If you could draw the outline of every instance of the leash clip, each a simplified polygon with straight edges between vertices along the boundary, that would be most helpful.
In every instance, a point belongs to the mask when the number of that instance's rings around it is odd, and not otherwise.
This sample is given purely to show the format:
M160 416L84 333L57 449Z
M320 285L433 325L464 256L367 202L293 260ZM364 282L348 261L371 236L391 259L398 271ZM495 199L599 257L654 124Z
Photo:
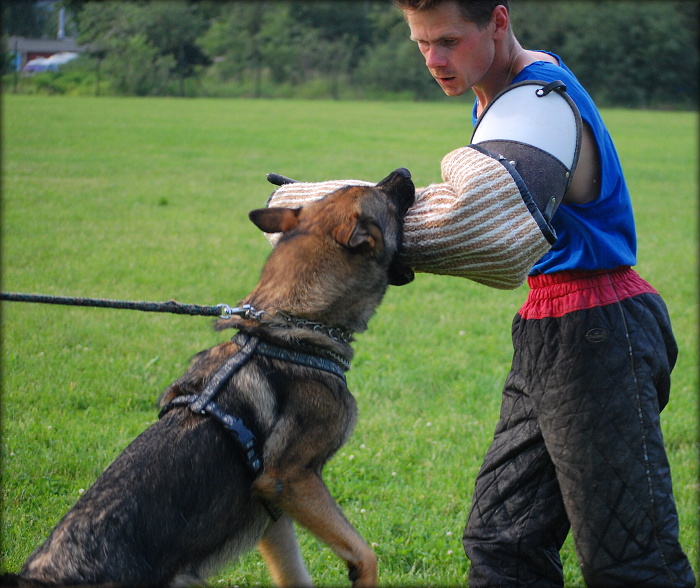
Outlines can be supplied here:
M221 310L220 318L224 319L228 319L232 316L233 312L233 310L229 305L222 303L216 305L216 309L217 308Z
M233 308L226 304L218 304L217 308L221 309L221 319L228 319L234 316L244 317L248 318L253 316L254 310L252 306L248 304L246 304L241 307L235 307Z

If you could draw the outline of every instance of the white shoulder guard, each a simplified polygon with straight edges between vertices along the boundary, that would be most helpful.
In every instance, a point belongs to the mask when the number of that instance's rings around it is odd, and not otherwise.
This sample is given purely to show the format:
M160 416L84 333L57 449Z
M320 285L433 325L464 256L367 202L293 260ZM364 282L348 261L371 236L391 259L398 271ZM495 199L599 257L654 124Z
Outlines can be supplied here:
M471 143L508 160L514 167L546 219L550 221L564 196L577 165L581 144L582 122L578 109L566 92L566 87L562 81L545 82L532 80L519 83L508 87L496 96L483 111L474 129Z

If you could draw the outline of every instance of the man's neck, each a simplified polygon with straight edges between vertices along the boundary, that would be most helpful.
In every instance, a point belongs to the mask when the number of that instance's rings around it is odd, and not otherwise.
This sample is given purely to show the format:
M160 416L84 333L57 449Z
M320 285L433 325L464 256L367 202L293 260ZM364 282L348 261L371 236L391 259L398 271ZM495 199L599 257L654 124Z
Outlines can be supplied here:
M494 97L511 83L515 77L530 61L528 52L524 50L514 36L510 35L496 46L496 53L490 71L483 80L472 88L478 100L478 115L492 101Z

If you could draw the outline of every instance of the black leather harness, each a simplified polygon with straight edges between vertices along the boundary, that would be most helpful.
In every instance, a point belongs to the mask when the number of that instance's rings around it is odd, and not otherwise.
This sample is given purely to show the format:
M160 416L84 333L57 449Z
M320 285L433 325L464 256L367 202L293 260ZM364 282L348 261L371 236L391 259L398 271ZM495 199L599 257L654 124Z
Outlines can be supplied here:
M231 339L239 346L239 350L224 363L209 381L200 394L178 396L163 407L159 414L159 419L175 407L186 406L194 413L209 416L222 425L225 430L229 432L241 451L247 468L254 477L258 476L263 466L262 457L254 434L241 419L224 411L215 401L217 395L233 375L237 371L256 353L261 355L328 372L342 379L345 384L346 367L329 358L289 349L262 340L257 337L243 333L239 333Z

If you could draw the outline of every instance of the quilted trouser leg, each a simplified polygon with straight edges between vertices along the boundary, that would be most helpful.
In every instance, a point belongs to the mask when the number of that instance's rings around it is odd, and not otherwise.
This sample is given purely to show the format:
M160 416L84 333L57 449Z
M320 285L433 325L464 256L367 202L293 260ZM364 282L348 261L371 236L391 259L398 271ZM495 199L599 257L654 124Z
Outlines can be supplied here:
M517 316L514 325L515 359L504 390L503 410L494 441L478 478L464 542L471 561L470 586L552 585L558 559L551 554L562 545L562 506L570 522L585 582L592 586L694 586L692 570L678 543L678 522L658 414L668 398L670 374L677 353L664 304L657 295L647 294L602 307L574 312L560 318L524 321ZM542 495L533 494L532 487L539 471ZM548 454L554 474L548 473L542 453ZM508 410L507 406L523 405L519 411ZM536 506L544 500L548 508Z
M553 463L548 455L530 399L522 390L524 385L517 354L504 388L500 417L493 440L477 477L472 505L463 539L465 550L471 562L469 577L469 588L488 586L496 587L533 586L541 587L563 586L563 575L559 552L569 530L569 524L561 497Z
M551 374L540 369L542 395L538 400L539 420L548 450L556 466L559 483L570 521L583 576L589 586L693 586L695 582L689 563L678 542L679 524L672 490L670 470L663 442L659 413L669 399L670 373L678 354L665 305L657 294L644 294L610 305L567 315L560 320L561 341L549 345L530 360L554 366ZM549 328L543 320L540 327Z

